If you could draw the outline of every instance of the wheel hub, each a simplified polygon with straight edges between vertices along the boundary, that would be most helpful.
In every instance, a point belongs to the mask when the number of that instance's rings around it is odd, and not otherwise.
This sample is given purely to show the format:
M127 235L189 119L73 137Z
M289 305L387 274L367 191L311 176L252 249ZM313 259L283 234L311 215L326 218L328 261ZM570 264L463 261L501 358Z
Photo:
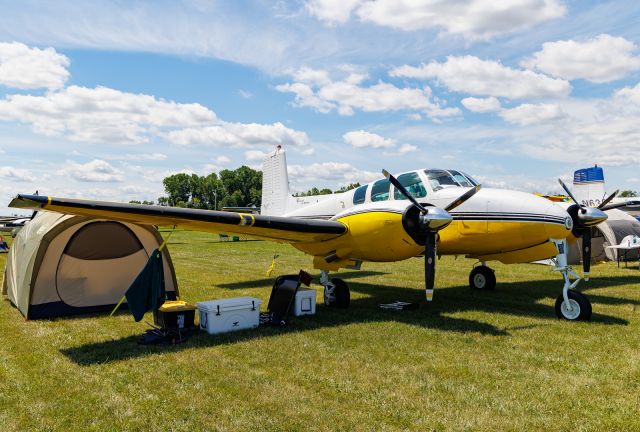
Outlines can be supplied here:
M480 274L476 274L473 279L474 283L475 286L480 289L484 288L486 285L486 279L484 275Z
M580 314L580 306L577 301L573 299L569 299L569 302L563 301L561 305L561 310L564 317L569 320L574 320L578 318Z

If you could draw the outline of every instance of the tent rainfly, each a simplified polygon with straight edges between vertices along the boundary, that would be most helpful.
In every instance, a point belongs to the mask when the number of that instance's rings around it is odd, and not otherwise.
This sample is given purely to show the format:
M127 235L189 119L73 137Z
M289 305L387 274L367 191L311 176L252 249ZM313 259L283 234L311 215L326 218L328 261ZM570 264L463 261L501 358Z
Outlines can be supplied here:
M155 227L150 226L67 215L51 212L41 212L22 229L15 238L7 259L2 291L27 319L35 319L111 310L146 264L150 255L163 241ZM168 251L165 247L162 254L167 297L175 299L178 291L174 268Z

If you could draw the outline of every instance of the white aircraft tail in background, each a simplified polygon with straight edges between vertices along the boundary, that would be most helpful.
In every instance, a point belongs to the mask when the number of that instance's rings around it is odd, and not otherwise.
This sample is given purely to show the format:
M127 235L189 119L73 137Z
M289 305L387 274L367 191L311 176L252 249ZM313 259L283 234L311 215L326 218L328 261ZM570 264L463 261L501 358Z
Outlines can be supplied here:
M592 207L597 207L605 199L605 186L603 170L602 168L596 165L593 167L576 170L574 173L573 188L573 193L581 205Z

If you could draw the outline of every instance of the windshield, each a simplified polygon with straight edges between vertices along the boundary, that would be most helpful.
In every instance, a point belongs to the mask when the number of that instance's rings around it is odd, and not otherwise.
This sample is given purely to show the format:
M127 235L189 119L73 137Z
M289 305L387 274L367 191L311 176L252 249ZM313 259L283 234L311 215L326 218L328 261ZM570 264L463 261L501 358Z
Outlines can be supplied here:
M458 187L462 186L448 171L436 169L432 169L424 171L427 176L430 184L433 190L436 191L448 187Z
M467 178L467 177L458 171L453 170L449 170L449 171L457 182L462 186L465 187L472 187L473 185Z

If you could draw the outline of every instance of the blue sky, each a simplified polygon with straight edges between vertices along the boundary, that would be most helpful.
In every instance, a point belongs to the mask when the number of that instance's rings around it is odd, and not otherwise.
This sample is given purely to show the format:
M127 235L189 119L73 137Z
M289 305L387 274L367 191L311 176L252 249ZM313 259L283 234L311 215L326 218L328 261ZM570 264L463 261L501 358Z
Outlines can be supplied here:
M605 167L608 188L640 189L640 3L619 1L506 0L502 1L385 0L199 1L0 1L0 210L0 215L11 211L4 206L18 192L112 200L155 199L162 194L162 177L177 172L206 173L245 164L259 168L261 155L280 143L287 149L292 189L303 190L311 186L332 187L355 181L365 182L380 177L380 170L402 171L422 167L453 167L471 173L486 185L544 193L558 191L556 177L570 178L573 170L597 163Z

